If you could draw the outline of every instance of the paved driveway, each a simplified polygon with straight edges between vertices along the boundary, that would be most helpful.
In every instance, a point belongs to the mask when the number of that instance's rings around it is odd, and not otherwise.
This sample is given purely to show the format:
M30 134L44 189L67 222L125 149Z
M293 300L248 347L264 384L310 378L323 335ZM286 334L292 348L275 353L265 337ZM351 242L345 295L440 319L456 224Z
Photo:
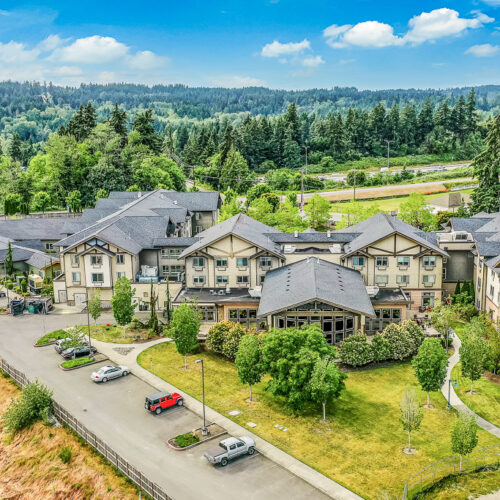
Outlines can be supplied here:
M86 315L27 315L22 317L0 316L0 355L32 379L36 376L54 390L54 398L91 430L156 483L164 488L175 500L235 498L242 499L324 499L329 498L305 482L261 455L240 458L224 468L211 466L202 455L204 451L215 444L213 440L185 452L172 451L165 443L168 438L201 426L201 419L186 408L175 408L157 416L149 414L143 407L145 395L156 392L151 386L132 375L103 384L95 384L90 381L90 374L99 364L69 372L62 372L58 367L61 359L51 346L33 349L32 345L43 333L74 324L85 323Z

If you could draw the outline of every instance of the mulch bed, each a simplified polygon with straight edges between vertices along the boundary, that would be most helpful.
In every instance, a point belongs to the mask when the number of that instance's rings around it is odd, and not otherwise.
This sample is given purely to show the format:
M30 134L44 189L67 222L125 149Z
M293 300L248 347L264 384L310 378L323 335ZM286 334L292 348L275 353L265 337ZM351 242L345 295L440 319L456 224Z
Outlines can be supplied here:
M195 429L193 432L201 439L197 442L182 448L178 447L175 441L175 437L168 440L167 443L168 446L176 451L182 451L187 450L205 442L214 439L223 435L227 433L225 429L214 423L206 425L210 433L205 437L202 433L202 428Z
M500 385L500 375L496 374L492 374L494 373L487 371L482 375L490 381L498 385Z

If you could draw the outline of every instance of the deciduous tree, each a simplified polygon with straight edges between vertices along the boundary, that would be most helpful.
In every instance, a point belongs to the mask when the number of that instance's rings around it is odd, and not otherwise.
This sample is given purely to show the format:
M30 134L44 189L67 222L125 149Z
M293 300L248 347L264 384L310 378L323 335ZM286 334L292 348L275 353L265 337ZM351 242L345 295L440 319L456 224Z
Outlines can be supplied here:
M132 288L129 280L124 276L116 281L114 288L114 293L111 299L112 310L115 319L119 325L123 327L123 337L125 337L126 327L132 320L134 311L136 304L132 304L132 299L135 293L135 288Z
M261 355L258 336L254 335L245 335L240 341L235 360L235 363L240 381L245 384L249 384L249 398L252 402L252 386L260 381L263 375L261 360Z
M413 389L407 389L403 394L400 406L401 415L400 420L404 430L408 432L408 445L407 452L412 454L413 450L411 444L411 433L419 429L423 419L423 412L417 400L415 392Z
M478 428L475 417L462 411L452 425L451 438L452 452L460 454L460 472L462 469L462 457L471 453L477 445L478 441L477 430Z
M178 353L184 356L185 364L184 368L187 369L187 355L195 349L198 345L197 338L200 326L200 322L198 313L194 305L185 303L174 309L173 318L171 324L171 331Z

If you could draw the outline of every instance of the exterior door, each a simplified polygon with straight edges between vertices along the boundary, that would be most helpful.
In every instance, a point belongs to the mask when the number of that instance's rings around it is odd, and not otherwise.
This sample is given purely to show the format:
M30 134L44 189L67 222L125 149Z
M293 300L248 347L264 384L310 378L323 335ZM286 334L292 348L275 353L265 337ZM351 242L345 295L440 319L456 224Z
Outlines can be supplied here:
M67 300L67 294L66 290L59 290L58 295L58 299L59 303L65 303Z
M78 307L82 307L82 308L86 306L86 294L82 293L75 293L74 296L75 302L75 306Z

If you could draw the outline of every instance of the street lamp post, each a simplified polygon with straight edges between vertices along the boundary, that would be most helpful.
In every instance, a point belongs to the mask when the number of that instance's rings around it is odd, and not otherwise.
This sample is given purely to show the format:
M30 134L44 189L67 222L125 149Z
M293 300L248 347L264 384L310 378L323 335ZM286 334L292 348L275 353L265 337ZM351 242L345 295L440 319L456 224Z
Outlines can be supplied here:
M7 307L8 309L10 304L9 295L9 291L7 281L6 267L5 256L4 258L4 273L5 285L7 300Z
M89 299L88 292L87 290L86 295L87 314L88 331L89 347L91 347L91 339L90 320L89 303Z
M310 147L309 145L305 145L304 147L305 151L305 174L307 177L308 163L308 150Z
M208 427L207 429L206 423L206 419L205 400L205 396L204 375L204 361L203 359L199 359L194 362L197 363L201 363L202 371L202 392L203 414L203 420L202 435L206 436L207 435L209 434Z
M456 379L451 379L451 377L448 381L448 404L446 407L446 409L450 409L452 408L451 403L451 383L453 383L454 387L457 387L458 384Z
M390 150L390 143L394 142L394 140L391 140L385 139L385 141L387 144L387 168L389 168Z

